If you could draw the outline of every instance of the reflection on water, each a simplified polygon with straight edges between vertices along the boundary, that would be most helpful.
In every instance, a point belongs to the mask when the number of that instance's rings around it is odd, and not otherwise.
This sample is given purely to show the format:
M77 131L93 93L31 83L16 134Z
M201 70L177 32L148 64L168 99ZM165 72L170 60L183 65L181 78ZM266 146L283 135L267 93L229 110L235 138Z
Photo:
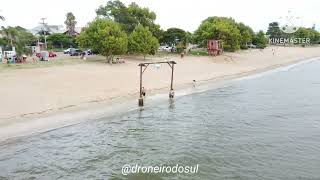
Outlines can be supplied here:
M295 67L287 71L282 71L251 79L231 82L228 86L204 92L179 97L172 101L156 102L143 109L139 109L109 118L103 118L69 127L59 129L33 136L5 142L0 145L0 179L21 179L25 178L50 179L156 179L320 179L320 118L320 82L319 75L320 61L316 61ZM124 164L155 165L194 165L199 164L199 173L190 175L182 174L138 174L125 176L121 175L121 169Z

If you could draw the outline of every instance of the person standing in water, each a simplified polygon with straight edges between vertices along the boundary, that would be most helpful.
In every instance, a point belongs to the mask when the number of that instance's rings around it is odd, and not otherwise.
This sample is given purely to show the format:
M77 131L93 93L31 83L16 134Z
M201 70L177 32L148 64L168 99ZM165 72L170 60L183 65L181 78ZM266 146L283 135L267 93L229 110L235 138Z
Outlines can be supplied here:
M171 98L169 99L174 98L174 90L172 88L169 93L169 98Z
M142 87L142 89L141 93L144 98L146 96L146 92L144 87Z

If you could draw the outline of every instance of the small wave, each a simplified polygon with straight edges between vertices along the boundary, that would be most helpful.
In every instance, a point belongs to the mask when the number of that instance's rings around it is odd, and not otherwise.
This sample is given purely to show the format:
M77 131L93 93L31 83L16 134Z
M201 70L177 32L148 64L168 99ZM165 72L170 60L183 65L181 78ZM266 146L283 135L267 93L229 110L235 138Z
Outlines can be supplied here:
M307 64L311 63L315 61L319 60L319 57L315 57L317 58L312 58L292 64L287 66L283 66L279 65L279 67L271 70L255 74L235 79L235 81L237 81L253 79L259 78L264 76L273 74L278 72L282 72L289 71L293 69L301 66Z

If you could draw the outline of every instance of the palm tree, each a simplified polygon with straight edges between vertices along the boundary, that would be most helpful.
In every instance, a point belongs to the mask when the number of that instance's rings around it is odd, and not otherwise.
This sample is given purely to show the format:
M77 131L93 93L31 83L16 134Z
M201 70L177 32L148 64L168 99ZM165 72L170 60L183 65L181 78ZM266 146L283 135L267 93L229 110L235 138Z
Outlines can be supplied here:
M2 30L0 31L3 37L7 39L11 46L12 47L19 41L18 37L18 33L16 29L12 27L8 26L10 27L6 28L2 26L1 28Z

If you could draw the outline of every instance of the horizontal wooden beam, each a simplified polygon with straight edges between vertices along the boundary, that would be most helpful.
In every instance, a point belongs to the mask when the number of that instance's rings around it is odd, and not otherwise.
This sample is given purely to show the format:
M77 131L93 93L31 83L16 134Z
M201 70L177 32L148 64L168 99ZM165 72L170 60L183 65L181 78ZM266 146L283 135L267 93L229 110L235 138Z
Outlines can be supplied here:
M178 64L174 61L162 61L158 62L153 62L145 63L141 63L137 66L144 66L152 64L162 64L166 63L171 64Z

